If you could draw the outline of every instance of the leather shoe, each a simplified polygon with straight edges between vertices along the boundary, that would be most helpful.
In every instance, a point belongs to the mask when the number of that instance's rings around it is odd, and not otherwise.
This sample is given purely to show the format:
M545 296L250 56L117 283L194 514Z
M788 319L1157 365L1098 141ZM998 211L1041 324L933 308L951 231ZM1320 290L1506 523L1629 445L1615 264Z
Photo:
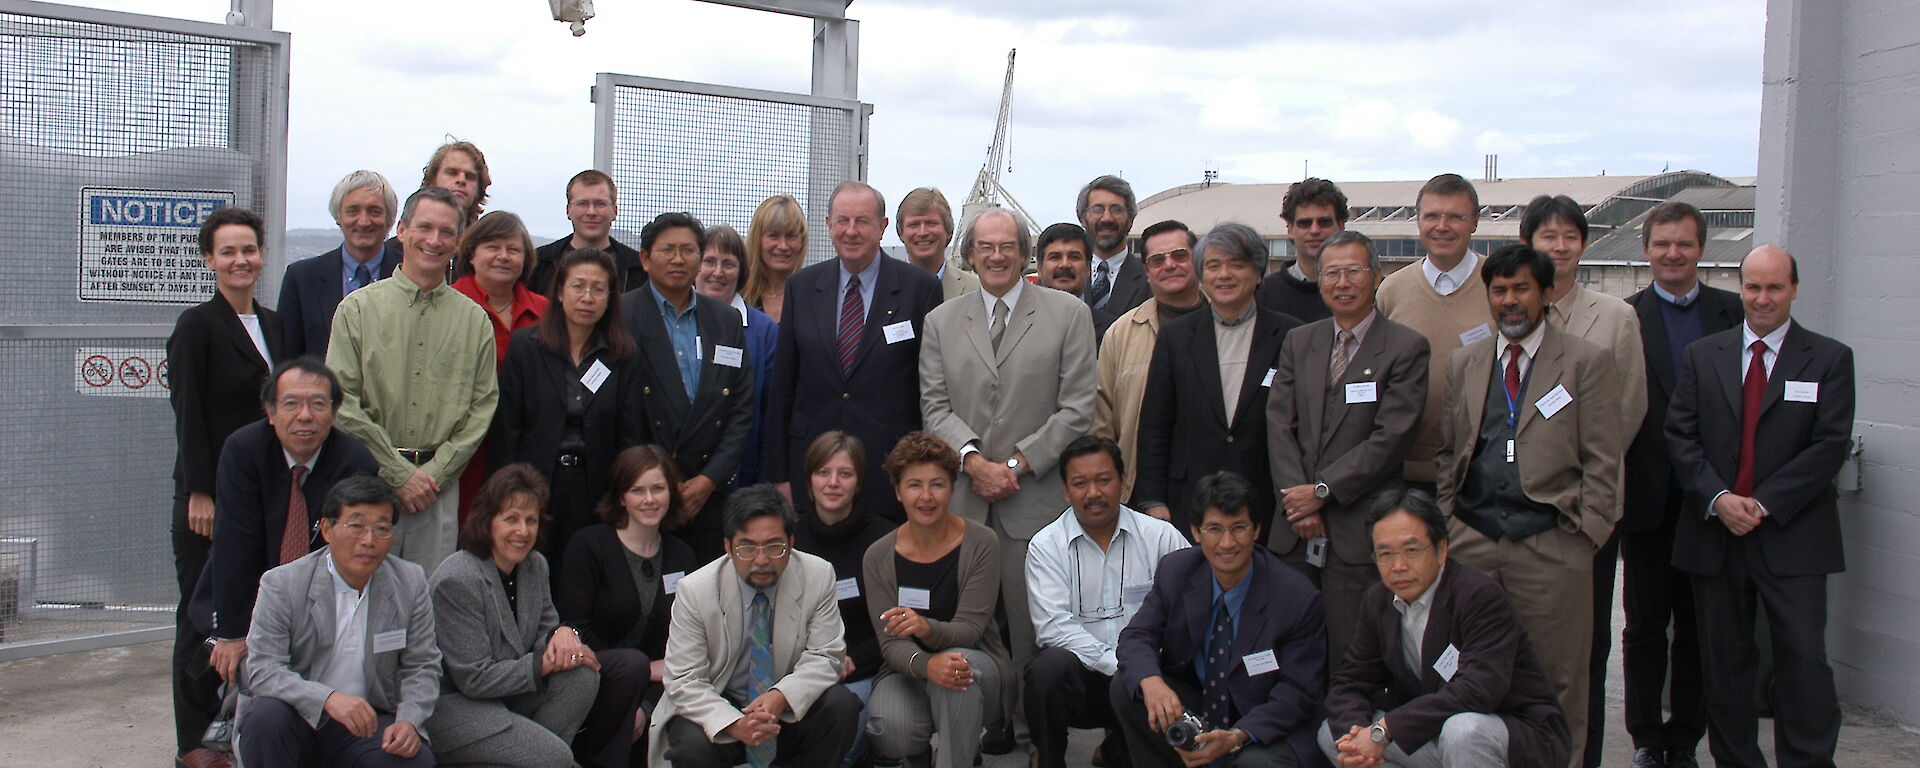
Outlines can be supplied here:
M1699 764L1695 755L1691 752L1685 753L1669 752L1666 757L1667 759L1666 764L1667 768L1699 768Z
M198 748L176 758L178 764L190 768L231 768L231 763L227 755L205 748Z
M1640 747L1635 750L1631 766L1635 768L1667 768L1663 753L1659 750L1645 747Z
M997 756L1011 753L1016 745L1009 728L1003 727L987 729L981 744L980 753Z

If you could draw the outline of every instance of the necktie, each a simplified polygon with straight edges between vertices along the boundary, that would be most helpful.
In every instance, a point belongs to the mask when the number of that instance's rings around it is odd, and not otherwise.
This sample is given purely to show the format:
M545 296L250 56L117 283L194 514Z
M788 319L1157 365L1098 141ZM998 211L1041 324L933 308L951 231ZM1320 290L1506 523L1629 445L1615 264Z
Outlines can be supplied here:
M1205 720L1209 727L1219 729L1228 727L1230 719L1230 694L1227 683L1233 665L1230 660L1234 638L1234 629L1224 595L1216 602L1213 614L1213 624L1209 637L1207 651L1206 677L1203 692Z
M1765 342L1756 340L1750 347L1751 359L1743 382L1741 414L1741 435L1736 477L1733 492L1741 496L1751 496L1754 489L1754 455L1758 419L1767 386L1767 374L1764 362L1764 354L1767 349Z
M990 336L992 349L997 354L1006 329L1009 310L1004 300L996 298L990 325Z
M371 274L365 263L357 265L353 275L354 290L367 286L372 281Z
M751 631L749 641L749 654L752 695L756 698L772 688L776 681L773 672L774 665L771 650L771 621L769 601L765 593L756 592L750 608ZM774 740L768 740L760 745L747 748L748 761L755 768L766 768L772 764L777 751Z
M1345 329L1338 329L1336 333L1335 347L1332 360L1330 384L1339 385L1350 362L1349 346L1353 340L1353 332Z
M279 565L284 565L308 554L309 534L310 527L306 502L301 483L308 470L306 466L294 466L292 470L286 517L280 549Z
M1091 286L1090 301L1096 307L1104 308L1109 296L1111 286L1108 263L1103 260L1097 264L1093 281Z
M864 310L860 290L860 279L857 274L850 277L841 307L838 326L837 355L843 375L850 376L858 345L861 330L864 324Z
M1509 343L1506 348L1508 358L1504 373L1504 380L1509 402L1517 402L1520 395L1521 380L1518 361L1523 353L1523 349L1520 345Z

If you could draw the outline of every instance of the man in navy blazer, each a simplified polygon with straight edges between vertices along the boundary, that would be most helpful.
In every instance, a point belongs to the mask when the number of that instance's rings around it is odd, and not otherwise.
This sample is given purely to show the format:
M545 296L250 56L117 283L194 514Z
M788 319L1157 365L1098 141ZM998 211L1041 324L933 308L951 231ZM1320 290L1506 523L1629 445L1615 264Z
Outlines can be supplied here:
M1110 693L1115 713L1121 723L1132 759L1151 765L1200 765L1320 767L1328 765L1315 740L1324 712L1326 661L1324 606L1311 581L1262 546L1261 532L1250 511L1257 493L1248 480L1224 470L1201 479L1195 492L1201 511L1191 530L1199 546L1165 555L1135 619L1120 634L1116 652L1119 668ZM1194 750L1176 752L1163 733L1185 713L1200 717L1206 724Z
M343 245L313 258L288 264L277 306L283 323L286 348L283 360L309 354L322 358L327 352L334 311L346 293L391 275L402 259L399 247L386 241L387 232L393 227L399 209L396 193L380 173L359 169L341 180L330 195L329 211L343 234Z
M818 434L839 429L861 440L870 456L884 456L904 434L922 428L918 358L926 314L941 303L940 282L924 270L897 259L879 258L879 243L888 223L883 196L864 182L846 181L834 189L826 220L838 258L802 269L789 278L764 408L766 416L763 479L786 492L802 514L811 506L803 483L797 491L790 486L802 469L804 452ZM874 514L896 523L904 521L904 511L890 491L891 483L877 461L869 464L858 503ZM841 318L851 312L850 359L844 365L839 344Z

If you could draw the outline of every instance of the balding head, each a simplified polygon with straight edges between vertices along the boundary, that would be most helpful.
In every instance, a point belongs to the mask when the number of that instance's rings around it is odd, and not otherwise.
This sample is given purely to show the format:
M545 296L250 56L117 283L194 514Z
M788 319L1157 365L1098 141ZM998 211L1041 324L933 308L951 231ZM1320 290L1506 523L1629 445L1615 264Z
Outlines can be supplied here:
M1786 323L1791 317L1792 302L1797 296L1798 273L1796 260L1784 249L1772 244L1764 244L1751 251L1741 262L1741 297L1748 327L1755 335L1765 336Z

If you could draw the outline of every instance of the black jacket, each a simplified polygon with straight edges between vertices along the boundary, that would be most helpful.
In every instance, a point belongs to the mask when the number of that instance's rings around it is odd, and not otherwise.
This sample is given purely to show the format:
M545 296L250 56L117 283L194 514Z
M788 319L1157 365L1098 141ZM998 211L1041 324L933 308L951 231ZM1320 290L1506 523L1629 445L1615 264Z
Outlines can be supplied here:
M262 358L237 314L222 296L217 296L182 312L167 343L170 391L169 397L175 416L177 453L176 490L180 493L216 493L216 466L223 444L236 429L260 418L259 393L273 363L284 357L279 314L253 303L272 362Z
M752 361L745 358L745 333L738 314L732 307L694 291L690 294L696 303L695 316L698 329L701 373L694 397L689 401L654 292L644 285L622 294L622 319L638 345L637 375L627 376L624 419L635 423L623 428L628 435L646 435L672 455L683 480L702 474L712 481L716 488L704 509L686 527L692 529L718 529L728 487L746 447L746 436L752 425L754 406ZM721 364L716 358L717 347L729 347L742 357L738 366Z
M659 553L661 578L651 612L642 615L639 593L616 530L610 524L599 523L583 529L570 539L562 570L554 582L555 604L561 622L575 627L586 644L597 651L615 646L643 619L647 624L636 647L652 660L663 660L674 596L665 592L666 576L678 573L682 576L706 563L697 559L688 545L672 535L662 535Z
M1658 294L1650 286L1627 299L1638 317L1646 370L1647 406L1640 429L1632 439L1624 459L1623 510L1617 528L1638 533L1660 529L1668 511L1667 496L1681 487L1664 435L1669 406L1680 372L1674 369L1668 345L1665 319ZM1702 285L1693 310L1701 313L1702 338L1740 325L1744 312L1738 294Z
M285 326L285 358L309 355L322 359L326 357L334 312L342 299L342 249L336 248L319 256L297 261L287 266L277 307ZM390 240L385 245L372 273L375 280L389 278L401 260L400 245Z
M490 471L517 462L528 462L550 480L554 475L567 422L566 401L577 393L585 399L582 430L585 445L581 466L588 485L582 498L598 499L604 496L611 464L621 449L649 441L644 414L624 414L627 409L644 409L645 402L622 398L623 386L640 375L635 355L617 363L599 358L612 371L596 392L578 384L582 375L566 357L552 353L538 342L536 324L513 332L498 381L500 396L487 455Z

